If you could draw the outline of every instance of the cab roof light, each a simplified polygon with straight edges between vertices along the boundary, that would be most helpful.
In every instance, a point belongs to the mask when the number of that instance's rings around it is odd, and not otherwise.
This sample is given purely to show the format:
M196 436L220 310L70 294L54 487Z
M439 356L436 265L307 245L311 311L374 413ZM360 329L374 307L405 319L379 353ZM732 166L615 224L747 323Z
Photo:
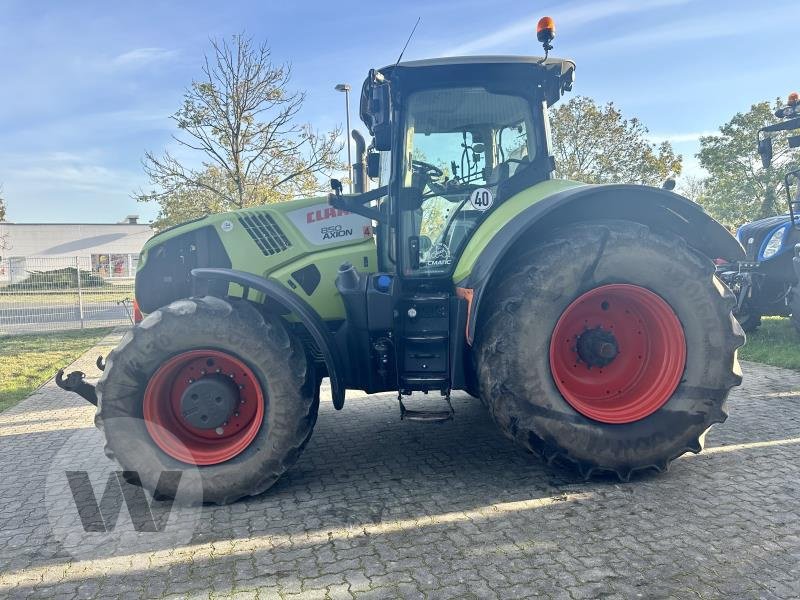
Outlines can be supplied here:
M544 48L545 54L541 62L543 63L548 59L549 51L553 49L552 42L555 37L555 24L553 18L546 16L540 19L537 24L537 38Z
M545 16L538 21L537 28L537 40L546 46L550 44L555 36L555 24L553 19L549 16Z

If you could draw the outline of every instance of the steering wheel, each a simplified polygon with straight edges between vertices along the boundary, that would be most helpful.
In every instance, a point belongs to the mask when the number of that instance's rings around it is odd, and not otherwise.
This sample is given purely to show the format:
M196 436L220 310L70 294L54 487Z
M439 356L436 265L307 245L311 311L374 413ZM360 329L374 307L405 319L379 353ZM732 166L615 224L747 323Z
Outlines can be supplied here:
M425 176L429 179L438 178L443 175L443 171L437 167L429 163L419 160L412 160L412 169L418 173Z

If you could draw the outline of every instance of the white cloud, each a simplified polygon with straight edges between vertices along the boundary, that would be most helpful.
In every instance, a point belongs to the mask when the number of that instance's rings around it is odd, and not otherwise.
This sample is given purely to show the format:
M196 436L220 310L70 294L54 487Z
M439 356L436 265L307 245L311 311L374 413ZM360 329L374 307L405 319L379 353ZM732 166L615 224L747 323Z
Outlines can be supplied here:
M129 67L134 68L151 64L170 60L179 54L177 50L172 50L156 47L145 47L131 50L117 56L112 59L111 64L118 67Z
M555 19L557 28L560 22L567 23L571 27L579 27L597 21L622 14L629 14L648 11L666 7L686 4L691 0L651 0L647 2L640 0L617 0L600 3L575 3L563 9L552 10L551 15ZM539 16L532 16L514 22L494 32L445 51L443 55L455 55L470 54L489 50L500 47L507 47L512 43L520 39L533 37L535 32L535 24Z
M135 212L141 214L144 220L154 218L156 207L139 203L131 196L133 192L147 185L147 179L137 163L122 167L106 164L107 153L100 149L76 152L54 151L50 152L0 153L0 163L3 167L0 177L5 183L9 221L15 222L72 222L76 221L97 222L117 222L123 215Z
M96 156L59 151L43 153L27 154L17 153L0 155L6 169L6 175L9 187L24 183L26 188L45 190L52 192L63 192L67 190L87 192L121 192L130 193L145 177L138 172L111 168L101 165Z
M710 40L744 35L744 31L770 31L773 35L778 31L794 28L796 20L789 17L785 9L770 7L759 10L744 21L740 13L733 12L719 12L712 18L700 18L694 17L668 21L660 25L581 46L573 49L575 55L582 54L596 54L605 51L618 52L655 46L698 41L706 42Z

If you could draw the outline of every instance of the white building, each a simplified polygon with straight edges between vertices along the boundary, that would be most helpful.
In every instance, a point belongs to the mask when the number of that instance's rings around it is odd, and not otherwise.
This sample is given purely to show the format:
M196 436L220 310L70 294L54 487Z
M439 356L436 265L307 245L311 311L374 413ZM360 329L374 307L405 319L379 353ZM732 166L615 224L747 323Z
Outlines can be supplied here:
M142 246L155 233L149 224L138 224L138 216L132 215L120 223L108 224L67 223L0 223L0 280L15 281L14 273L35 270L51 270L77 264L83 269L89 269L104 277L133 277Z

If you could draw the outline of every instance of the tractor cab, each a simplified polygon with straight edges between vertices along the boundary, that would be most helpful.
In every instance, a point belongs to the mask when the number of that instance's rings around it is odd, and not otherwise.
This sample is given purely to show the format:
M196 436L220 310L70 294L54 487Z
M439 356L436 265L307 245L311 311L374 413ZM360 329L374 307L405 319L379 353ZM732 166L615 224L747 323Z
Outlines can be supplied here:
M417 391L440 391L446 398L451 390L466 387L462 358L453 354L463 349L468 304L454 289L452 274L466 245L483 221L511 197L551 177L555 166L551 151L547 109L572 87L575 65L571 61L549 58L493 56L487 57L456 57L400 63L370 72L363 86L359 111L373 138L366 157L359 151L355 166L366 164L367 177L357 176L356 194L344 196L337 181L329 201L334 207L369 217L375 221L379 271L363 274L348 266L336 281L347 311L347 336L362 364L354 370L359 387L371 391L398 389L401 395ZM449 413L411 413L400 402L405 417L427 419L448 418ZM380 187L370 191L365 189L368 179L379 179Z
M409 278L448 276L467 240L484 218L515 193L550 178L555 165L551 153L547 108L573 86L575 64L567 60L531 57L490 56L486 57L458 57L406 62L371 71L363 86L360 105L362 119L374 137L366 161L368 178L378 178L382 186L371 192L359 188L356 196L333 199L333 203L356 213L377 216L367 202L379 199L378 237L380 269Z

